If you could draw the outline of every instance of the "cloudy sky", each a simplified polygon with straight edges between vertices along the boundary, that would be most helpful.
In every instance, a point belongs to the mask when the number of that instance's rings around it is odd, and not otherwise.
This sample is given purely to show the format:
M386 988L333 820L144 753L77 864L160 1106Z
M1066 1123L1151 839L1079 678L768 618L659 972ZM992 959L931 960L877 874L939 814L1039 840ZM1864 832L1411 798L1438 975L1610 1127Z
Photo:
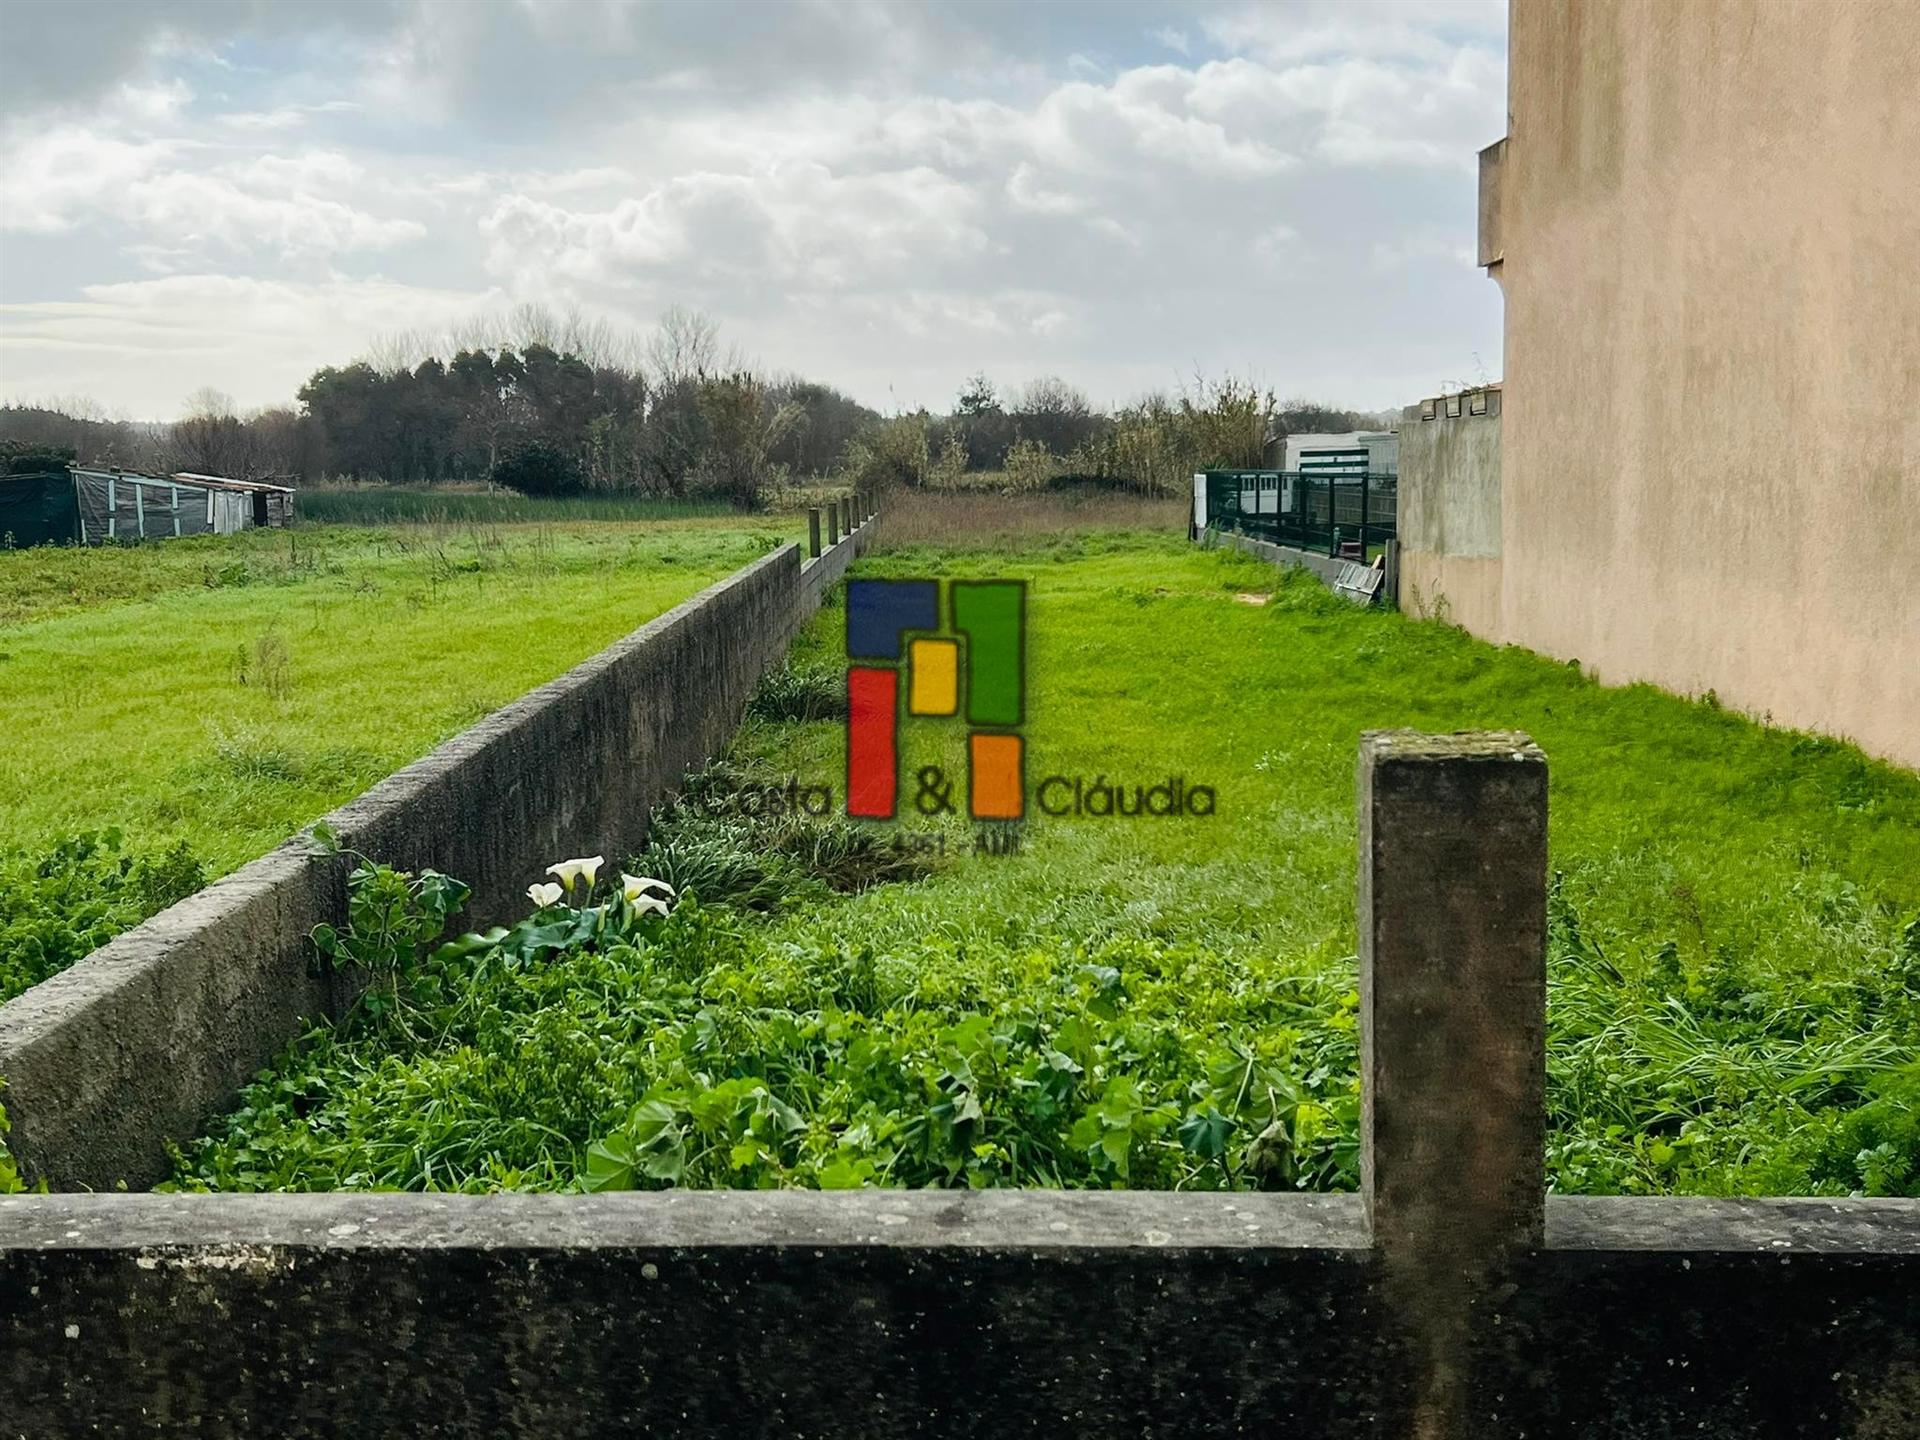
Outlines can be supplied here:
M1004 385L1056 372L1110 404L1205 373L1249 375L1281 391L1372 409L1500 373L1498 290L1473 264L1476 150L1504 133L1504 0L1267 0L1267 4L810 0L790 4L605 0L0 0L0 48L12 57L0 137L0 400L84 395L129 418L173 418L191 390L211 384L247 407L287 401L314 367L353 359L383 332L436 329L533 299L643 329L673 303L705 311L758 363L831 381L878 408L948 407L966 374L982 369Z

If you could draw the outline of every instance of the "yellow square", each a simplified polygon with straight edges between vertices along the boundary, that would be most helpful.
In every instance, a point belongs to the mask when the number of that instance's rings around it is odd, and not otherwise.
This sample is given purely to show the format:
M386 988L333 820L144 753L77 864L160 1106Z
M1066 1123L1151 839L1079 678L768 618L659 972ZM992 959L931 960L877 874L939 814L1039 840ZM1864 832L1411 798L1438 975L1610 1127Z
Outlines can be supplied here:
M919 716L949 716L958 712L958 643L952 640L938 639L915 639L909 643L910 684L908 714Z

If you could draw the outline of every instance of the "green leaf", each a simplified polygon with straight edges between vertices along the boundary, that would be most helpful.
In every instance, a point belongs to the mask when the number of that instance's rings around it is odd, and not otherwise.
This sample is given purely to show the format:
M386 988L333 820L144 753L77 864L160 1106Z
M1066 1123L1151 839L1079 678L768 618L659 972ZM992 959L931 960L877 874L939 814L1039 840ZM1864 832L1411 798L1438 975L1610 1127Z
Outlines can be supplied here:
M1195 1111L1178 1128L1178 1136L1184 1148L1204 1160L1216 1160L1225 1154L1235 1122L1210 1105L1203 1111Z
M819 1188L823 1190L850 1190L863 1188L872 1177L874 1167L870 1161L863 1158L857 1159L842 1156L834 1159L817 1172L816 1179Z
M676 1143L669 1147L648 1153L641 1161L641 1171L650 1178L677 1184L683 1179L685 1164L685 1151L682 1145Z
M616 1134L589 1146L583 1179L584 1188L591 1192L632 1189L634 1184L635 1156L630 1138L621 1134Z

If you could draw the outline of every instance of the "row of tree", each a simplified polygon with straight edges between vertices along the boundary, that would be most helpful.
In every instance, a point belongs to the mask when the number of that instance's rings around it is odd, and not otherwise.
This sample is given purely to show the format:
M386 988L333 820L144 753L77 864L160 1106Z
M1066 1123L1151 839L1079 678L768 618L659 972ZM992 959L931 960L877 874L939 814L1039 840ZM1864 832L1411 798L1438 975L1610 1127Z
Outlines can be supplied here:
M1229 380L1103 414L1065 381L1045 377L1003 396L983 374L969 379L951 411L883 417L831 386L792 375L764 376L723 345L710 319L675 309L643 344L624 340L607 327L524 308L505 323L441 337L389 336L369 359L317 371L298 391L299 409L273 408L244 417L218 392L199 391L178 423L154 426L111 420L85 404L0 408L0 438L72 452L85 462L163 473L177 470L297 481L331 477L400 484L490 480L529 493L605 492L717 498L750 508L786 478L847 477L862 485L916 485L973 472L1001 472L1010 488L1086 480L1154 493L1176 493L1197 465L1261 463L1289 430L1350 430L1377 422L1378 416L1277 402L1272 395Z

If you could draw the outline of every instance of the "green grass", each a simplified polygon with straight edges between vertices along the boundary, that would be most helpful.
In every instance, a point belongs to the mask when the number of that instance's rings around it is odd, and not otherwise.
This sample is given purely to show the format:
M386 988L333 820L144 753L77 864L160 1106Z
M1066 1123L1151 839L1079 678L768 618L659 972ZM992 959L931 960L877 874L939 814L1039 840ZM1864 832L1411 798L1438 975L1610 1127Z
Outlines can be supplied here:
M0 863L76 890L61 844L94 832L118 831L128 868L183 844L215 876L249 860L481 717L786 539L771 522L564 529L297 529L99 549L42 549L0 555ZM124 928L133 892L92 862L85 903ZM7 927L46 919L0 905L0 1001L9 996ZM48 941L12 973L38 977L64 949ZM81 927L97 942L103 920Z
M862 575L1025 576L1031 587L1029 779L1060 773L1133 786L1179 777L1219 796L1208 819L1031 819L1018 855L970 854L964 822L912 816L897 833L950 856L929 879L829 892L804 888L766 914L714 903L761 878L739 834L701 838L715 853L678 860L708 893L632 944L435 971L416 1005L309 1038L179 1165L181 1184L227 1188L909 1184L1345 1188L1355 1183L1354 755L1364 728L1518 728L1538 739L1551 762L1550 1175L1557 1189L1595 1193L1920 1193L1920 780L1831 740L1776 730L1647 687L1601 688L1575 669L1426 622L1350 608L1309 579L1160 537L1087 535L973 551L916 550L870 557ZM843 726L807 700L816 686L777 685L737 740L735 762L777 785L789 776L841 790ZM903 796L926 764L961 775L959 722L908 724ZM795 648L802 675L839 664L840 609L828 608Z
M416 523L448 524L573 523L588 521L629 522L727 516L737 512L720 502L629 496L526 497L506 490L492 492L434 487L365 486L301 489L297 498L297 513L302 524L386 525Z

